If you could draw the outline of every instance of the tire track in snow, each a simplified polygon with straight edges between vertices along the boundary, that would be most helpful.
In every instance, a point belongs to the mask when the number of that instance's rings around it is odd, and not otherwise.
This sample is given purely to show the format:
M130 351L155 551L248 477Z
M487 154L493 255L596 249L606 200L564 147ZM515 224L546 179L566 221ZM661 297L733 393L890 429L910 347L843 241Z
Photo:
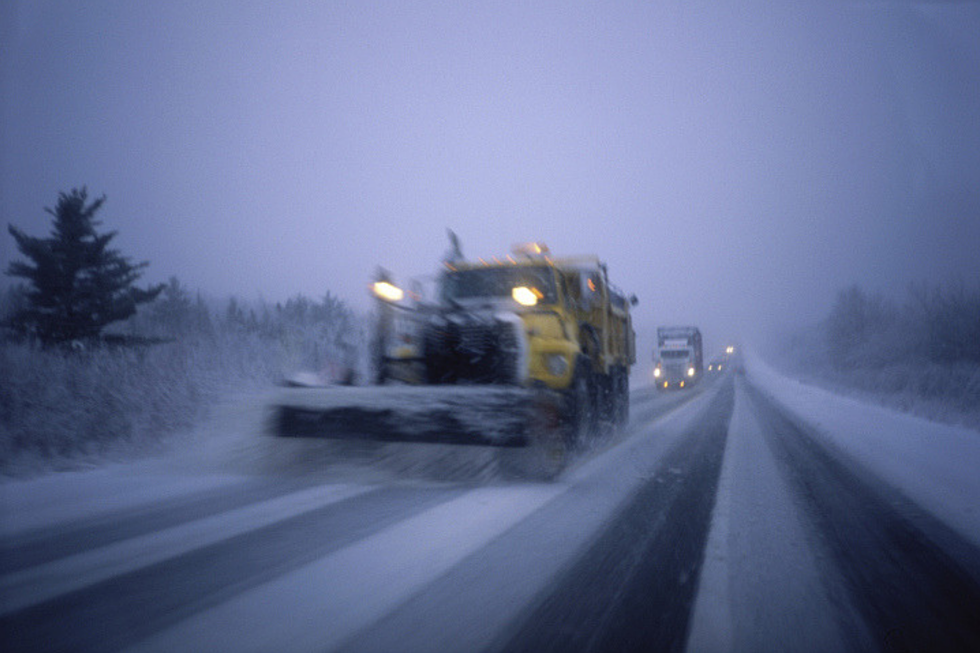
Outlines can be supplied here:
M84 554L92 559L61 561L40 568L51 584L24 585L31 578L14 578L22 591L11 592L11 577L4 578L0 597L15 604L5 606L0 622L0 640L14 650L112 650L126 647L178 621L306 564L425 509L453 498L464 490L423 488L374 489L369 486L323 486L147 536ZM80 578L76 569L86 563L94 567Z
M666 455L653 478L639 489L589 549L539 601L537 607L522 618L506 641L499 642L495 649L515 651L682 650L693 605L733 404L733 385L729 377L701 418L690 428L686 441Z
M138 651L172 651L191 643L208 650L260 651L283 650L330 650L393 609L467 557L566 490L559 484L476 489L408 518L399 520L388 528L230 600L206 612L200 613L134 647ZM270 608L282 616L269 619Z
M862 620L867 633L851 628L856 647L924 651L980 651L980 583L978 579L980 551L852 461L817 440L757 390L749 387L748 395L767 427L764 431L788 482L807 514L815 545L824 550L830 562L822 572L833 593L842 587L846 595L844 612L854 611Z
M339 646L338 651L399 651L425 653L432 651L486 651L504 648L520 619L534 609L542 594L576 563L638 489L655 476L664 458L687 438L692 426L708 408L718 389L716 385L710 393L663 411L651 422L631 421L629 432L618 435L581 466L575 466L562 476L558 484L568 486L559 496L419 590L394 610L368 625Z
M802 514L763 433L763 426L752 410L742 377L736 377L735 407L729 430L712 520L686 651L693 653L720 651L763 651L808 652L848 650L838 622L838 613L821 577Z
M242 481L232 485L125 508L82 520L35 529L6 538L0 545L0 575L4 575L91 550L102 548L113 543L138 537L292 493L310 486L296 483L284 484L281 480L271 481Z

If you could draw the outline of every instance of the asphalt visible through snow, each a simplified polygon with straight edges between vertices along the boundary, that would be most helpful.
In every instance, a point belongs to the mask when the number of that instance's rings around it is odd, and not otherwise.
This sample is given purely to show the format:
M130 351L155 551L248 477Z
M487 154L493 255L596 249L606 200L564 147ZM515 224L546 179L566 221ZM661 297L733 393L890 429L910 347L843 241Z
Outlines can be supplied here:
M0 648L6 651L216 650L473 651L879 650L883 651L980 650L980 549L800 423L742 377L727 373L686 392L634 391L629 428L589 444L553 484L516 480L495 474L492 454L477 446L372 444L359 449L343 467L323 466L351 448L265 437L258 447L227 457L245 463L236 471L222 466L220 485L104 509L38 522L12 515L0 538ZM72 476L53 496L92 495L83 474ZM31 482L3 485L4 505L16 508ZM209 473L206 467L189 470L163 466L175 485ZM139 485L141 475L129 472L118 483Z
M842 589L843 620L858 614L863 632L855 628L853 642L865 650L884 644L886 651L980 651L980 550L913 504L896 489L888 487L841 452L829 449L756 391L749 390L750 401L768 426L764 432L769 446L783 465L786 481L807 515L822 565L823 576L828 587Z
M536 608L524 618L516 634L500 645L502 651L538 651L683 650L718 479L733 400L732 383L727 383L717 394L677 448L670 451L578 561L549 589Z

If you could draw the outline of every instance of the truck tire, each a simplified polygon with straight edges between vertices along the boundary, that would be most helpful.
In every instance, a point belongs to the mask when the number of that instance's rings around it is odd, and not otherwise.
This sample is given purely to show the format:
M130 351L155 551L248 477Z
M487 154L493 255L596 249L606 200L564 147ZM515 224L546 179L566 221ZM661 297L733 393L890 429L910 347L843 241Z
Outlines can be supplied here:
M619 428L625 427L629 420L629 374L627 368L616 368L614 379L615 424Z
M565 395L565 413L563 421L568 442L574 447L580 446L593 437L597 430L598 425L597 402L597 390L594 377L591 371L591 364L588 358L580 357L576 366L571 386Z
M572 445L568 440L564 414L567 403L563 395L555 391L541 389L534 392L527 406L528 410L526 425L527 447L504 447L497 450L498 468L504 476L537 481L554 481L566 467L572 456Z
M597 374L594 375L596 400L596 405L597 417L600 422L614 422L618 404L617 393L617 381L615 370L611 370L611 375Z

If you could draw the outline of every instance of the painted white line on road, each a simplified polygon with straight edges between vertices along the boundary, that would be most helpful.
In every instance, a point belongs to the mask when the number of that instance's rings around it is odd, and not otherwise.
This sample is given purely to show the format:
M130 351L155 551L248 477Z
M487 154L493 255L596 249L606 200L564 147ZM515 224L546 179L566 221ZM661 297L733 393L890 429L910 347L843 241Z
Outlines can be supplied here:
M202 650L267 651L275 650L322 651L336 647L363 628L378 620L418 591L514 525L569 489L562 485L533 485L477 489L408 519L318 561L240 595L208 611L202 612L134 647L139 651L168 651L185 649L189 643Z
M186 553L330 504L339 502L369 491L371 486L324 485L304 490L184 524L155 533L140 536L3 576L0 580L0 614L6 614L94 584Z

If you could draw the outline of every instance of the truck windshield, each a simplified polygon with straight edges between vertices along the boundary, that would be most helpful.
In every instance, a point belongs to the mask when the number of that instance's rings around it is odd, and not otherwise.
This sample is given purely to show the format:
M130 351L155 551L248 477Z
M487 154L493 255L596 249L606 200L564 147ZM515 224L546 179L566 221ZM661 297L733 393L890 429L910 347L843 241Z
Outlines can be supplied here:
M667 350L661 351L661 357L664 359L677 359L686 358L690 356L690 351L685 349L680 350Z
M493 267L454 271L445 273L441 283L441 295L444 300L462 300L478 298L510 298L514 287L523 286L539 292L542 304L555 303L557 299L554 275L549 267L514 266L516 267Z

